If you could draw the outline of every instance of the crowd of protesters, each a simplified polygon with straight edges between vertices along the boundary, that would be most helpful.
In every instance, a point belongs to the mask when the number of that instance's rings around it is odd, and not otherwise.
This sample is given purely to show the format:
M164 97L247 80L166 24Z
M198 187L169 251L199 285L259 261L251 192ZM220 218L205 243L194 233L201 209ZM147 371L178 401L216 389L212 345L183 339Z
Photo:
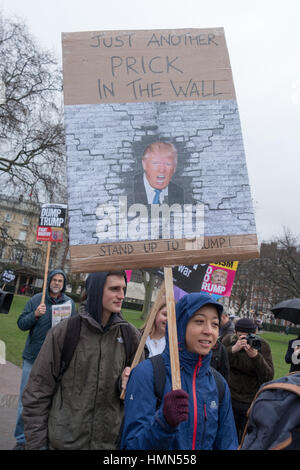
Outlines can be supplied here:
M46 302L41 304L41 294L31 297L18 321L19 328L30 331L23 354L23 372L15 436L17 441L14 449L38 449L71 450L75 449L172 450L188 450L205 449L234 450L238 449L247 418L247 412L256 393L262 384L273 379L274 369L270 347L260 336L259 347L248 339L257 332L257 325L250 318L242 318L234 323L217 300L208 294L194 293L185 295L176 304L176 320L180 369L181 388L173 390L167 318L167 308L165 298L157 307L156 316L137 366L131 370L130 366L134 358L146 324L139 330L125 320L121 312L128 284L125 271L93 273L87 276L84 294L76 315L74 302L65 295L66 278L62 271L56 270L49 274ZM73 311L70 317L51 328L51 306L71 301ZM151 358L161 355L165 379L162 396L158 398L155 389L155 377ZM292 364L292 354L300 355L300 341L294 346L291 341L285 360ZM125 392L125 400L121 399L121 391Z

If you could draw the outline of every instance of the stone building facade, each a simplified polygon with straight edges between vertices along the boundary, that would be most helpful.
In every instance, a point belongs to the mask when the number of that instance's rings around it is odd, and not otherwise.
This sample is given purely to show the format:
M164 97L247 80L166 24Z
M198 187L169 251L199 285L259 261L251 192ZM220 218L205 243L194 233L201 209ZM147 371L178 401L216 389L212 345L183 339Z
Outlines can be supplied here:
M47 247L47 242L36 241L36 237L40 211L40 206L32 201L24 200L22 197L18 198L6 198L2 196L0 198L0 274L5 270L12 270L16 276L14 283L14 293L22 293L31 294L42 287L45 267ZM49 265L49 270L55 268L61 268L68 272L69 268L68 265L67 254L68 246L67 237L64 237L63 243L52 243L51 247Z

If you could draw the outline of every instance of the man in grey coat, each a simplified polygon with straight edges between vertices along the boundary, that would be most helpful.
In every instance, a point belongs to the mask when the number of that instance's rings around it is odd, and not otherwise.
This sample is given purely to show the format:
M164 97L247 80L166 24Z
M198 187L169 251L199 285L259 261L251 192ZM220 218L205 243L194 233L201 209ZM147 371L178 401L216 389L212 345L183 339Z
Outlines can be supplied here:
M47 281L47 288L44 303L41 303L42 299L42 293L35 294L27 303L17 322L19 328L23 331L29 331L22 357L23 359L22 373L18 406L16 426L14 435L16 439L16 444L13 450L25 450L25 445L24 427L22 416L22 403L21 398L26 385L34 362L42 346L48 331L52 325L52 306L66 304L70 304L70 311L72 316L76 314L75 304L72 299L65 294L66 284L66 276L63 270L57 269L50 272Z

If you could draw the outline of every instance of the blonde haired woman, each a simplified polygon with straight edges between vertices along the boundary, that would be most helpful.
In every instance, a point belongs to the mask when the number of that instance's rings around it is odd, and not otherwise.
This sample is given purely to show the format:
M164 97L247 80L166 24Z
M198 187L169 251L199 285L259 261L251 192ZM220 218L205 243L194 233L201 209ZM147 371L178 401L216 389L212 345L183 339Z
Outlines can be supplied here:
M167 310L165 297L158 306L157 312L152 327L146 340L145 349L145 354L146 358L162 353L165 348L166 341L165 339L165 335L167 320ZM141 328L141 333L143 333L147 323L149 314L144 324Z

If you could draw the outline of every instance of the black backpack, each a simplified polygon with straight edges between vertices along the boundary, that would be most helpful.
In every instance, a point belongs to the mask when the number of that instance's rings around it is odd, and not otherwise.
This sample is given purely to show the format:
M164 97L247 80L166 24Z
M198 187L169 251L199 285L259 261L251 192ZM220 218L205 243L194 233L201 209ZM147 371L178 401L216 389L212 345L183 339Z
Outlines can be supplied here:
M60 370L59 375L57 379L57 386L60 381L63 375L66 371L69 365L72 358L77 345L79 341L81 326L81 315L76 315L68 319L66 334L64 340L61 357ZM132 330L128 323L120 325L122 337L124 341L124 345L126 354L126 362L125 367L131 365L130 362L135 352L136 346L136 337L132 335Z
M300 372L293 372L279 379L263 384L257 393L248 412L248 419L239 449L244 450L300 450Z

